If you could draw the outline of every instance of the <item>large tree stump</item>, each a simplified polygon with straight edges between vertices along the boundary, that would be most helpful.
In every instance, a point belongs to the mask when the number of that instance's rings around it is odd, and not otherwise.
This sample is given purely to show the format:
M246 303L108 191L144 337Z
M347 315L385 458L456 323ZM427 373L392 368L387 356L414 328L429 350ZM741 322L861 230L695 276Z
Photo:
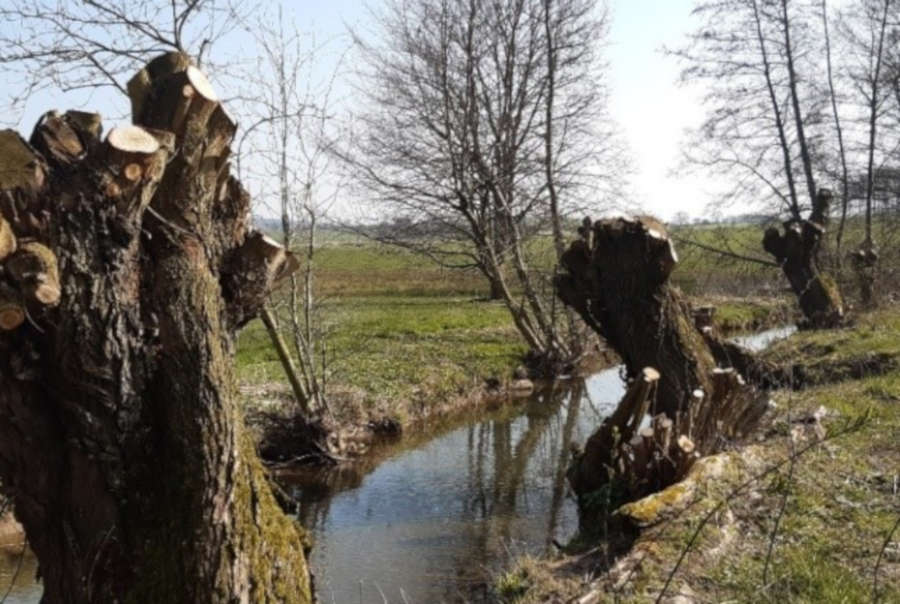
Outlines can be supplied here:
M762 243L765 250L773 256L780 266L798 300L807 326L814 328L826 328L838 326L843 320L843 302L837 285L833 279L819 270L816 264L816 257L826 230L832 193L826 189L820 189L817 195L812 210L807 220L792 219L784 223L782 232L773 226L766 230Z
M294 267L286 250L258 254L258 235L248 234L249 196L228 171L229 146L235 131L205 77L183 56L171 53L152 62L131 84L134 125L114 129L102 140L99 116L82 112L48 113L40 120L28 144L11 130L0 134L0 478L40 562L45 602L309 602L311 598L303 529L280 511L244 428L231 363L236 329L257 313L269 288Z
M588 219L580 230L581 238L573 243L562 257L563 273L556 279L557 294L609 343L624 361L629 379L629 389L613 414L604 421L572 463L568 478L582 503L602 487L611 487L622 499L631 500L666 487L684 476L698 457L715 452L752 431L767 408L766 397L744 381L736 370L716 365L723 357L710 344L719 340L695 327L692 309L668 280L678 257L664 227L651 217L605 219L592 225ZM750 357L742 357L742 362L749 363Z

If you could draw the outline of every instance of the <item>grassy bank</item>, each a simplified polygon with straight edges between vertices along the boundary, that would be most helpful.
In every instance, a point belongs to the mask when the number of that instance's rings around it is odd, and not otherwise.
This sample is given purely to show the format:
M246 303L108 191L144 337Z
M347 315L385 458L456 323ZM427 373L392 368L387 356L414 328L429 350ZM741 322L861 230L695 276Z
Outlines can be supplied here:
M698 479L691 498L656 511L627 554L615 561L608 560L606 542L596 537L581 543L582 552L542 561L525 560L497 581L497 590L510 601L537 602L594 594L588 602L653 602L667 584L666 598L685 597L682 601L713 602L849 602L900 602L900 409L900 372L895 370L883 375L850 379L797 392L774 392L776 412L755 441L738 450L722 454L706 467L717 467L705 480ZM798 334L772 347L766 356L795 363L845 364L866 355L900 358L900 308L894 307L859 317L852 328Z
M391 414L403 420L434 400L463 396L481 387L487 377L507 378L525 352L503 304L486 300L487 288L482 277L471 271L443 270L417 256L396 248L344 240L324 246L317 254L317 288L321 300L319 320L325 331L330 392L336 413L349 420L371 414ZM273 400L287 395L282 369L261 322L255 320L243 331L238 342L237 359L238 377L255 399Z

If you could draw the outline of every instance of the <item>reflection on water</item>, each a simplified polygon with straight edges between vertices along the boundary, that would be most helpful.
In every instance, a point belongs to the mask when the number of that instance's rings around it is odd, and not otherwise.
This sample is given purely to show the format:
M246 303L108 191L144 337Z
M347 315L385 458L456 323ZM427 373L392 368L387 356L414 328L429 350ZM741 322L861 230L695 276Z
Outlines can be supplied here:
M509 409L452 430L412 450L400 450L367 475L354 480L343 479L331 494L308 486L295 487L302 501L300 519L316 538L311 559L321 602L449 602L478 600L485 595L484 582L487 572L517 554L545 552L554 538L565 543L577 527L576 507L566 495L565 472L572 443L582 443L616 404L624 389L616 368L568 386L535 395L524 408Z
M43 591L40 583L36 581L37 561L31 550L17 547L2 547L0 551L0 601L6 593L5 604L33 604L39 602Z
M753 334L735 337L732 341L754 352L761 351L777 341L788 337L797 331L795 324L782 327L776 328Z

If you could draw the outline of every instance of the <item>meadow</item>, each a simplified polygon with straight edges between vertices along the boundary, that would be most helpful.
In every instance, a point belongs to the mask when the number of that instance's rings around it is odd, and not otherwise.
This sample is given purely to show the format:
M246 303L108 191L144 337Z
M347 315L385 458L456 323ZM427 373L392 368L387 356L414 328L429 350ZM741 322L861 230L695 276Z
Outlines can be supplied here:
M359 419L371 414L396 416L401 422L438 400L476 395L488 381L507 382L527 351L502 302L488 300L488 283L477 271L442 268L410 251L343 234L326 234L315 254L315 274L319 311L318 320L325 338L329 393L334 411L345 420ZM727 331L744 331L786 322L793 317L793 300L780 294L780 272L772 267L724 263L710 254L701 254L680 245L683 260L672 278L699 304L715 304L719 323ZM236 356L238 375L253 403L287 400L288 392L282 369L262 323L255 319L241 333ZM546 276L552 271L552 249L547 238L533 241L530 252ZM712 286L710 274L715 274L716 283L742 283L741 298L726 294L726 287ZM748 241L759 231L743 228L738 230ZM276 305L285 301L284 289L272 296Z

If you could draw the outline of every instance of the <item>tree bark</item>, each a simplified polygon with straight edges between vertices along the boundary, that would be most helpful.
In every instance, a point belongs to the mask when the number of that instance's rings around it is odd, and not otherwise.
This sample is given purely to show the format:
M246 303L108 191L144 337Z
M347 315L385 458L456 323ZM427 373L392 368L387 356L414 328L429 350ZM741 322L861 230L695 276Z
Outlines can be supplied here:
M101 142L99 117L83 113L49 114L37 124L30 148L8 131L0 134L0 166L17 168L12 178L0 175L3 214L20 241L31 237L55 258L56 267L33 263L24 270L9 270L15 254L5 261L0 286L20 293L31 320L0 334L0 475L40 563L45 602L309 602L311 598L304 530L280 511L243 425L231 362L236 330L258 312L286 260L252 253L254 237L248 236L249 196L228 172L229 145L235 130L205 77L181 55L169 54L152 61L129 85L136 126L115 129ZM56 285L60 294L54 302L34 293L35 284Z
M858 280L860 288L860 300L863 307L869 308L873 307L877 304L876 289L876 272L879 256L877 248L870 239L866 239L862 244L859 249L854 252L851 257L854 270Z
M816 256L828 223L829 206L832 196L829 190L821 189L816 196L813 209L806 220L792 219L784 223L783 233L774 227L767 229L763 239L763 248L772 255L781 267L799 301L807 326L814 328L826 328L838 326L843 320L843 302L837 285L831 277L820 272L816 264Z

